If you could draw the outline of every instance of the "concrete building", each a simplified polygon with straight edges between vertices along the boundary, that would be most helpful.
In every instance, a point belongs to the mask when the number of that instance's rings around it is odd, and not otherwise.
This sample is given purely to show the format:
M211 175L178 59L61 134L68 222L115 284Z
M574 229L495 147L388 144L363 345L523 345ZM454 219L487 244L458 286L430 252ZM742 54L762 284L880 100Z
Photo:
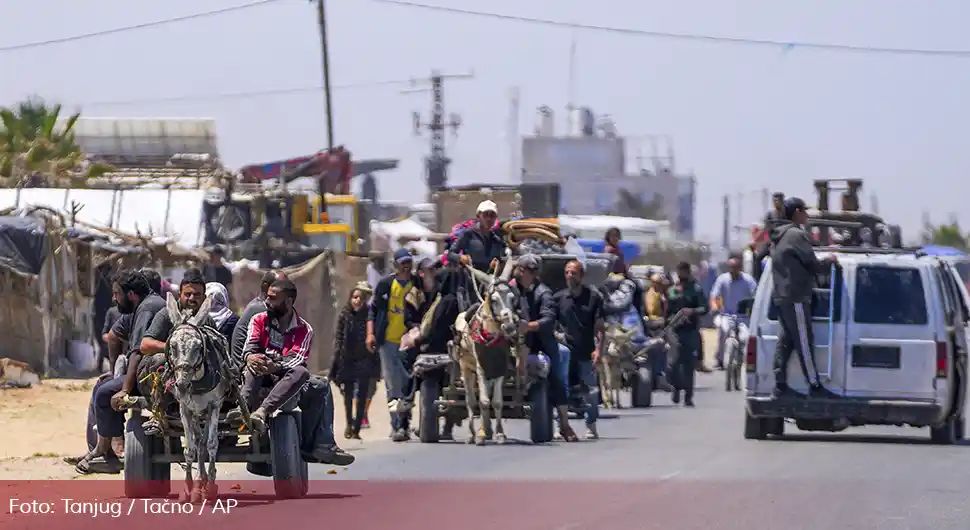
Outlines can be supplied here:
M696 178L676 172L672 150L669 145L665 155L661 157L656 148L656 137L620 137L609 117L596 118L589 108L579 109L571 122L571 130L564 135L555 134L553 113L549 107L540 107L534 134L522 138L522 182L529 184L559 183L561 191L561 211L575 215L634 215L635 203L646 204L659 200L664 215L672 224L679 239L690 240L694 238L694 219ZM648 156L641 156L645 142L655 148Z

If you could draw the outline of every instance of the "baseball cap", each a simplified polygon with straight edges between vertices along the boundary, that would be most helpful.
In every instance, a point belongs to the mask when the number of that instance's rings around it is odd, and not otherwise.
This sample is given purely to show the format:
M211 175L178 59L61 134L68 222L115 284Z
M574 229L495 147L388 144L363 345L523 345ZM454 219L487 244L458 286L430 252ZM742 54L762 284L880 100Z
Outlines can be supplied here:
M491 212L497 214L497 204L490 200L486 200L479 203L476 212L478 214L485 212Z
M795 212L799 210L806 211L807 207L806 203L801 199L797 197L792 197L784 200L784 210L785 216L788 220L792 219Z
M409 250L403 248L395 251L394 256L394 260L398 263L409 262L413 262L413 257Z

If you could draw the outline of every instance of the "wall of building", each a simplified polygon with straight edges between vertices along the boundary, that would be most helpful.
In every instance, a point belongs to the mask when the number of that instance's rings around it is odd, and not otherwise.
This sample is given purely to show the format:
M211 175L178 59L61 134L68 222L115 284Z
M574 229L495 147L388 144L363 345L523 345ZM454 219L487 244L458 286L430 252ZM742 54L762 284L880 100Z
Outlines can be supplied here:
M531 136L523 138L522 149L523 172L521 182L529 184L559 184L561 189L561 209L563 213L597 215L608 214L615 210L620 191L626 190L645 201L651 201L658 196L662 198L664 212L672 223L680 239L693 239L695 180L692 175L687 176L661 171L655 175L651 173L630 174L626 171L625 142L623 138Z

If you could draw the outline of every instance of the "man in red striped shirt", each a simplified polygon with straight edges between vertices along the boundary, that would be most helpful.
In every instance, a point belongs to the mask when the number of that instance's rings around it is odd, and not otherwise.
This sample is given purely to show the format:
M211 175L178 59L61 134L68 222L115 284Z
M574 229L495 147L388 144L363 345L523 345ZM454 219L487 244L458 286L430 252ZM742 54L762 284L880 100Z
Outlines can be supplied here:
M310 378L307 360L313 337L313 329L296 311L294 307L297 291L292 281L284 279L275 281L268 289L266 300L267 310L254 316L249 325L246 343L243 350L246 367L242 392L251 410L255 407L260 387L271 382L272 387L268 395L251 414L252 426L258 430L264 430L267 418L302 390Z

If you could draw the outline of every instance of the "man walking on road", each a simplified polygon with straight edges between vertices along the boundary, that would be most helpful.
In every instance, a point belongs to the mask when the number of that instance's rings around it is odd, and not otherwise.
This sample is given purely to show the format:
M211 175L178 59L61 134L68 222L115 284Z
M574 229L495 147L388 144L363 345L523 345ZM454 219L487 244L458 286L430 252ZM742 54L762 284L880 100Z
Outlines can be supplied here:
M401 351L401 341L407 330L407 324L405 312L405 296L413 287L421 285L420 279L412 274L413 258L408 249L397 249L394 255L396 273L380 280L375 289L368 316L366 344L369 350L379 352L391 417L392 439L396 442L403 442L409 440L410 397L406 395L411 382L411 375L407 367L408 356L406 351Z
M684 320L672 328L676 345L671 370L672 400L675 404L680 402L680 392L684 391L684 404L688 407L694 407L693 394L694 394L695 364L698 360L702 361L703 353L701 349L700 322L699 317L707 313L707 302L700 286L691 273L690 263L682 262L677 267L678 284L668 290L667 317L668 324L681 311L684 315Z
M803 228L808 219L806 203L795 197L785 200L784 207L786 221L773 229L770 236L772 248L771 255L773 287L773 300L779 310L779 330L774 366L777 397L791 392L787 382L787 369L790 356L796 349L799 353L799 362L806 380L810 386L812 395L818 397L832 397L836 396L822 386L813 356L814 346L812 333L813 293L816 286L816 274L837 263L834 256L825 260L817 260L809 233Z

